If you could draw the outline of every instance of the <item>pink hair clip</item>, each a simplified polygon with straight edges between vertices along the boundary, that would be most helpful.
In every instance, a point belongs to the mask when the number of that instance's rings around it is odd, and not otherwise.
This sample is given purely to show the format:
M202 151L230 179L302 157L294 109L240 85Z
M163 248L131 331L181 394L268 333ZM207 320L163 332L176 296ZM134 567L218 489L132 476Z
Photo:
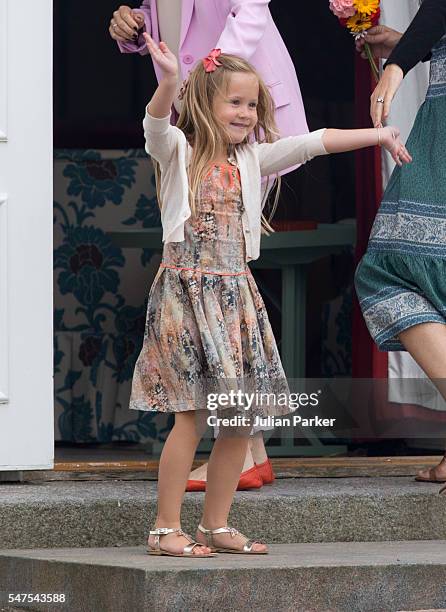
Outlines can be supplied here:
M207 57L202 60L206 72L211 72L215 71L217 67L222 65L216 58L221 55L221 49L213 49Z

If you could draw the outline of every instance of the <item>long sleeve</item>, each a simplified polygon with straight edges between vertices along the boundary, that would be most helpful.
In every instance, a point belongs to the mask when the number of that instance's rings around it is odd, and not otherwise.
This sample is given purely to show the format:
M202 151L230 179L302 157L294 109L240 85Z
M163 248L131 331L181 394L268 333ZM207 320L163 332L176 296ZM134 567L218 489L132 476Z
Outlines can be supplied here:
M215 47L220 48L222 52L237 55L249 60L254 54L266 28L269 14L268 5L270 0L231 0L231 10L226 20L224 29Z
M152 117L147 111L143 121L143 125L145 140L145 151L159 163L163 167L167 166L173 155L177 147L179 138L184 136L180 130L170 124L170 115L163 118L158 118Z
M129 41L123 42L117 41L119 49L123 53L138 53L145 56L148 52L142 33L142 32L146 32L152 35L152 27L150 9L150 0L144 0L142 5L137 10L142 13L144 17L145 25L141 31L140 29L138 39L136 43Z
M394 49L384 66L385 67L390 64L397 64L403 71L404 75L412 69L418 62L426 59L434 45L446 34L446 0L425 0L406 31Z
M266 176L275 174L285 169L298 164L302 164L317 156L328 154L322 142L322 138L325 128L305 134L296 136L292 136L280 139L273 143L263 143L254 146L257 146L261 175Z

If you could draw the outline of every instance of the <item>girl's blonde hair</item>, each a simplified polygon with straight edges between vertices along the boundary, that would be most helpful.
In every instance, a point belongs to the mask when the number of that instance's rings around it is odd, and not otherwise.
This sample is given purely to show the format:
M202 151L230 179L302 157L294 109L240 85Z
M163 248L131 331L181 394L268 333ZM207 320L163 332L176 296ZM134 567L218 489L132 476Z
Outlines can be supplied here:
M196 211L196 202L199 197L201 185L210 162L215 159L216 153L222 146L226 146L229 139L224 127L217 122L213 114L213 102L216 94L226 95L231 73L243 73L256 75L259 83L259 92L257 108L258 121L253 131L255 140L259 142L274 142L279 136L274 117L274 103L266 84L252 65L240 57L223 53L217 58L221 65L212 72L206 72L201 60L190 74L184 88L182 109L176 126L183 131L193 151L191 161L188 168L189 200L192 216ZM277 187L273 203L267 219L262 213L262 231L267 234L274 231L270 226L270 222L276 210L280 188L280 177L276 177L274 183ZM154 161L158 201L161 208L160 191L160 169L158 164ZM262 208L270 192L267 182ZM250 139L246 138L237 147L248 143Z

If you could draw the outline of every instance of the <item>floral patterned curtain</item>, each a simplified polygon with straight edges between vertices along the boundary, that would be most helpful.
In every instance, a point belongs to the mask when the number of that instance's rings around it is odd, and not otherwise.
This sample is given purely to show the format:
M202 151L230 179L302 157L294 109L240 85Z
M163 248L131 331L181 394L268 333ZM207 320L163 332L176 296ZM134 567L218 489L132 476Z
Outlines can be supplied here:
M159 262L159 256L143 249L122 249L112 244L106 232L130 226L144 228L160 225L160 218L155 193L151 163L143 150L117 151L75 150L57 150L54 161L54 246L55 440L75 442L108 442L119 440L143 442L164 438L167 420L163 415L128 410L128 402L134 365L141 346L145 321L146 297Z

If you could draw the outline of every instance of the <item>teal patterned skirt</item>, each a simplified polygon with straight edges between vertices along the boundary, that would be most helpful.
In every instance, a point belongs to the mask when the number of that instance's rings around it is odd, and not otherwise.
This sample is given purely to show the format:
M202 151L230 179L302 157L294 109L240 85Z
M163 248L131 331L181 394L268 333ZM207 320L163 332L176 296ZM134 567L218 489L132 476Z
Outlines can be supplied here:
M429 88L424 102L418 113L406 146L413 157L413 163L400 167L396 167L390 179L372 229L367 251L359 264L355 277L355 284L361 307L368 328L379 349L384 351L405 350L398 337L399 333L417 324L428 322L446 323L446 36L433 49Z

